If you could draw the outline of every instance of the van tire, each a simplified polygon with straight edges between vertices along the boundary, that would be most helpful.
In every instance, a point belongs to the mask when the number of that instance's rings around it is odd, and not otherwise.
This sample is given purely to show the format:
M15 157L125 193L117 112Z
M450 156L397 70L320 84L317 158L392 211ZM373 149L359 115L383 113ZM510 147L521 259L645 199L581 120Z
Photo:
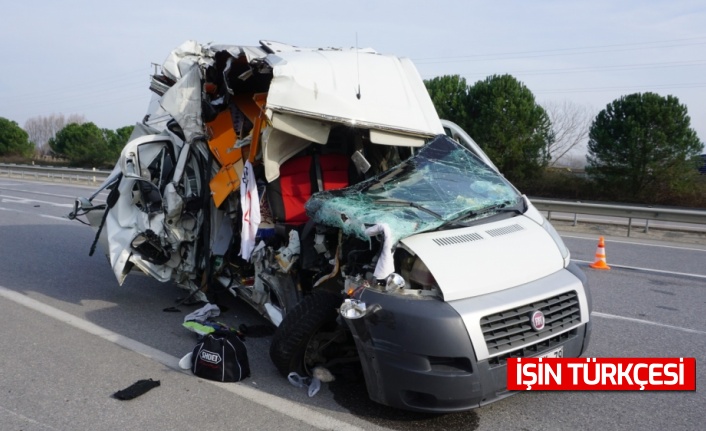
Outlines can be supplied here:
M338 314L337 310L343 302L341 295L323 291L319 291L305 297L293 308L288 312L277 329L271 343L270 350L270 357L277 369L283 376L287 376L290 372L296 372L301 375L311 375L311 371L317 363L304 360L310 343L315 340L315 336L323 331L335 331L338 325L336 319Z

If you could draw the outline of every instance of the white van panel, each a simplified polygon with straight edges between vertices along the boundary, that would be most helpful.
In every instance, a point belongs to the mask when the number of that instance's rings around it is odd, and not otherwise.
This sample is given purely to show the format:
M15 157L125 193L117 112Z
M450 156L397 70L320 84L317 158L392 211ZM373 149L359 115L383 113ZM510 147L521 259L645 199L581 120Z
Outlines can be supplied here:
M445 133L426 89L414 65L407 59L386 55L352 51L317 50L282 52L268 56L266 61L273 67L273 76L267 98L267 108L273 111L291 113L315 119L346 123L357 126L428 137Z
M445 302L484 295L530 282L546 276L562 269L565 265L560 252L552 237L540 226L524 215L496 222L458 229L431 232L412 236L405 239L401 242L419 256L435 278L443 294Z

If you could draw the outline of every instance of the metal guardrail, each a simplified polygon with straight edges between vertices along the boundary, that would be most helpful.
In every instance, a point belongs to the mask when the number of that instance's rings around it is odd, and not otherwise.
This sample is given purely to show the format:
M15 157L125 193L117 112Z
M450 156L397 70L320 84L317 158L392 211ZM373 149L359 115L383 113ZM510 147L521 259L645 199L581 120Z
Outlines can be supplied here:
M699 210L645 206L634 206L615 204L589 203L577 201L565 201L538 199L530 198L537 209L548 213L547 218L551 220L553 212L574 214L574 226L578 220L578 214L625 218L628 219L628 237L631 233L633 219L645 220L645 232L649 231L649 221L655 221L685 223L698 225L706 230L706 210Z
M91 169L82 169L40 166L26 165L0 164L0 177L27 179L33 179L37 180L41 179L53 182L63 182L85 184L100 184L108 177L111 171Z

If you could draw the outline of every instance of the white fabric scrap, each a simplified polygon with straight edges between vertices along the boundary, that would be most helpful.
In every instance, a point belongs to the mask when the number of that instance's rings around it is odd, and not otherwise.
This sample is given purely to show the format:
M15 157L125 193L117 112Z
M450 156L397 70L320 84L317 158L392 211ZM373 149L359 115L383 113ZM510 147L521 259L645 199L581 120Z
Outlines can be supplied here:
M242 223L240 255L244 260L248 261L255 246L255 240L258 228L261 221L260 207L258 193L252 165L248 159L244 166L240 188L241 206L243 214Z
M309 397L312 397L316 395L319 391L321 387L321 382L318 378L314 377L308 387L308 391L307 392Z
M192 321L196 321L202 323L212 317L216 317L220 315L220 310L218 306L214 304L209 303L184 317L184 322Z
M300 376L297 372L291 372L288 376L289 382L294 386L300 388L306 388L309 397L315 396L319 391L321 387L321 381L319 378L315 377Z
M385 223L376 224L366 229L365 234L370 237L382 234L384 239L382 249L373 274L375 278L379 280L384 279L390 274L394 272L394 262L392 252L392 238L389 226Z

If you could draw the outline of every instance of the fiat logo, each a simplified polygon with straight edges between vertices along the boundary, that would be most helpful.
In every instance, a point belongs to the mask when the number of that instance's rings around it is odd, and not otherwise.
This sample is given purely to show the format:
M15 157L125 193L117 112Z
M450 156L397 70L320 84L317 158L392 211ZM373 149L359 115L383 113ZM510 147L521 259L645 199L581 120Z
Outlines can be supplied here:
M537 310L538 311L535 311L531 314L530 323L533 330L538 331L542 330L544 328L545 324L545 319L544 315L541 311Z

